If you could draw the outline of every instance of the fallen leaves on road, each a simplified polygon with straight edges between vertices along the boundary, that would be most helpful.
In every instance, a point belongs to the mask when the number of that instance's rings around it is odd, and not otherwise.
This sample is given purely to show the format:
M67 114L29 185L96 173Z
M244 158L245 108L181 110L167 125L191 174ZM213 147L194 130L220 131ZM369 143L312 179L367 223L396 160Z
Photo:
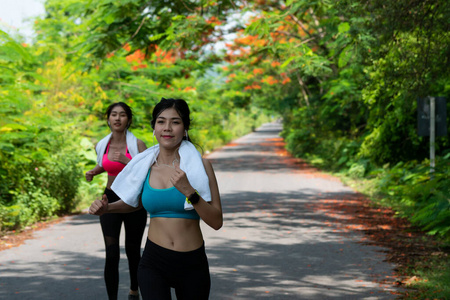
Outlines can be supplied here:
M416 276L409 276L406 272L407 268L415 265L419 262L427 262L431 256L445 257L449 254L440 249L438 243L417 228L413 227L408 220L397 217L392 209L383 207L378 207L367 197L360 193L351 193L330 198L325 195L318 195L322 198L308 205L310 209L323 213L331 219L325 226L333 227L342 232L357 231L364 233L363 237L360 242L365 244L384 247L387 261L397 266L392 276L380 277L375 280L381 284L388 284L406 286L418 281L426 281ZM279 156L283 157L284 163L293 166L295 165L299 172L308 176L325 178L329 180L339 180L338 178L328 175L309 165L303 160L292 157L285 148L285 144L282 138L266 139L266 143L271 145ZM390 291L395 295L402 295L398 292Z
M440 251L437 243L413 226L405 219L396 217L394 211L388 208L383 208L375 207L371 201L365 196L358 193L345 195L332 199L327 199L326 197L308 205L309 208L315 211L319 211L329 217L335 228L338 228L341 232L356 231L360 231L364 233L363 237L360 242L366 244L380 246L386 248L386 260L397 265L396 273L381 280L384 283L389 283L395 285L407 285L419 279L415 276L410 278L405 274L401 273L402 268L413 265L416 260L426 261L432 255L440 255L445 256L446 254Z
M33 238L33 232L46 228L50 225L55 224L61 222L64 218L58 218L52 220L39 222L19 232L13 231L7 232L2 236L0 236L0 251L1 251L22 245L26 240Z

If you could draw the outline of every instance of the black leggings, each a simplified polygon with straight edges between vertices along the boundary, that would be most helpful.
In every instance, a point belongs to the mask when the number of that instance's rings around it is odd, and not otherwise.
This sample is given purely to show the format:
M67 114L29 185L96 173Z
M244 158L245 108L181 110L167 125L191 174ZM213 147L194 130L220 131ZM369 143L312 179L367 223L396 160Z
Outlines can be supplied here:
M141 255L141 244L143 235L147 221L147 213L145 209L141 209L131 213L110 213L100 216L100 221L104 239L106 251L106 258L104 271L104 275L108 296L110 300L116 300L118 295L119 275L119 267L120 253L119 240L122 223L124 223L125 231L125 248L128 261L130 277L130 289L135 291L138 290L137 271ZM109 203L119 200L119 197L111 190L106 187L105 192Z
M156 244L147 239L146 245L139 265L138 274L139 286L143 300L166 300L171 299L171 287L175 288L176 297L180 300L207 300L209 296L211 282L208 263L204 245L197 250L185 252L180 252L167 249Z

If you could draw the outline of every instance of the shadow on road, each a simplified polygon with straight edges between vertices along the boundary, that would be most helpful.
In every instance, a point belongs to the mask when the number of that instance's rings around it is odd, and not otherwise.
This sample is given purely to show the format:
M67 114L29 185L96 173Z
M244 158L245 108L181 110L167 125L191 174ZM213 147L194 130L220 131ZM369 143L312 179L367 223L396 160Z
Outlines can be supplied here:
M377 228L363 227L365 215L358 216L358 209L365 204L356 193L336 185L337 180L319 173L304 163L288 155L284 147L284 142L278 135L281 129L281 124L269 124L241 139L224 147L210 158L217 173L226 187L223 191L222 200L224 215L224 227L218 232L208 228L204 231L212 278L211 300L270 299L395 299L390 293L392 285L382 283L381 279L390 277L391 268L383 262L385 248L366 245L371 243L363 233ZM72 216L64 225L76 231L81 238L72 247L65 241L65 248L36 243L29 250L25 244L16 252L8 251L0 261L0 299L106 299L106 294L103 281L104 253L98 218L88 215ZM127 291L129 281L126 260L123 256L120 266L120 291ZM26 257L19 251L26 250L32 252ZM337 211L338 203L344 204ZM237 183L241 183L240 190L236 187Z
M317 213L311 203L334 199L351 199L352 195L342 192L325 194L317 197L317 191L300 191L281 194L275 193L242 192L223 195L226 227L241 233L239 237L223 240L220 236L208 238L214 242L214 246L209 247L210 264L213 270L216 299L258 299L262 298L279 299L367 299L371 296L381 299L394 299L393 295L389 294L389 286L382 290L378 281L389 275L384 268L378 268L378 262L382 261L383 249L379 248L378 257L373 257L373 249L369 252L362 244L349 246L348 241L365 242L364 235L355 235L352 226L358 226L344 213L335 212L328 214ZM368 283L372 285L372 289L367 288ZM356 286L360 286L360 292Z

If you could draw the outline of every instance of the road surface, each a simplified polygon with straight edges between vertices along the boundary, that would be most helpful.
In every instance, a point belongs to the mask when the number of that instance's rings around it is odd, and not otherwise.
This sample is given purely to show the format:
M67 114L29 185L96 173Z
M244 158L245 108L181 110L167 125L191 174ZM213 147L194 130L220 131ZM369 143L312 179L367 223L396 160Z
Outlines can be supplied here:
M224 227L217 232L202 224L212 278L211 299L394 299L395 288L389 284L380 283L380 279L391 276L394 266L385 262L385 249L360 243L364 238L360 232L348 230L336 223L340 216L331 219L330 215L314 208L314 204L323 199L342 199L355 193L335 178L306 171L282 150L282 141L279 135L281 124L270 123L222 148L208 155L213 164L219 184L224 212ZM104 248L98 217L83 214L67 217L61 222L34 233L34 238L26 241L23 245L0 252L0 299L107 299L103 278ZM127 299L129 280L122 233L119 299Z

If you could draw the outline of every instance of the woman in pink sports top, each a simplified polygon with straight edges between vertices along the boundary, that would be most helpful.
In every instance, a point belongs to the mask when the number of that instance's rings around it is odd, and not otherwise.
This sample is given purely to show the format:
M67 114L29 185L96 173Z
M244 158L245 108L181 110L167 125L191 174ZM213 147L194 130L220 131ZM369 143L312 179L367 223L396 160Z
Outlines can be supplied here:
M104 272L104 276L108 297L110 300L118 298L120 249L119 244L120 231L123 223L125 228L126 235L125 246L130 272L130 288L128 299L139 299L137 275L137 271L141 255L141 243L147 220L147 211L143 208L135 212L123 214L119 213L100 216L100 221L105 243L106 253L106 258ZM127 131L132 121L132 112L130 107L126 104L122 102L110 104L106 112L107 121L112 133L101 160L92 170L88 171L85 175L88 182L92 181L93 177L106 171L108 174L107 184L104 192L108 197L109 204L120 199L111 189L111 185L119 173L132 158L128 150L131 145L127 145ZM144 142L137 139L137 149L140 153L147 148Z

